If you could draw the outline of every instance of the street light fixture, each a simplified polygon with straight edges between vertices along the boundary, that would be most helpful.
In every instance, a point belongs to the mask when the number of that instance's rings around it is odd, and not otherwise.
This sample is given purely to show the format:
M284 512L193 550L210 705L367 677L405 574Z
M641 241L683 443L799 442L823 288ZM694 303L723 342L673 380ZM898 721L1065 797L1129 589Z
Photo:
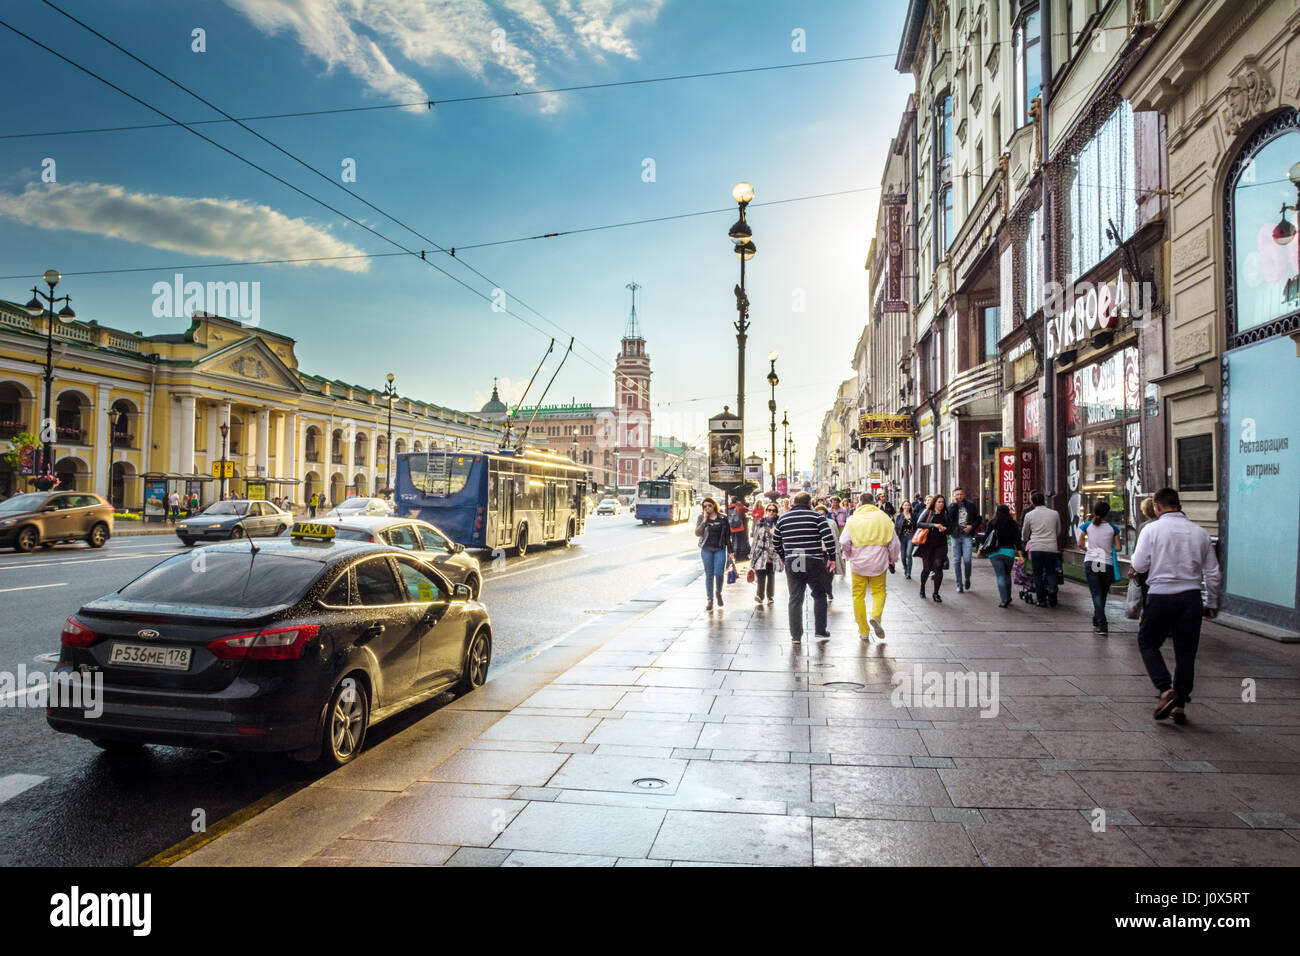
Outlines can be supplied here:
M33 317L39 316L46 312L46 303L48 303L47 335L47 345L44 378L45 387L44 402L44 415L41 429L42 447L41 463L37 470L38 475L52 474L52 447L56 429L52 414L53 357L52 334L55 318L54 307L59 301L66 304L57 314L57 319L66 324L76 320L76 315L70 305L70 296L54 297L54 289L61 279L61 274L52 268L43 274L43 280L49 287L48 295L33 287L33 297L24 307L26 312Z
M783 431L783 473L787 482L787 494L789 491L789 450L790 446L789 437L788 406L783 409L783 417L782 421Z
M383 392L387 402L388 413L387 420L386 445L386 472L385 479L387 486L386 491L391 495L394 487L393 476L392 423L393 403L397 393L394 383L395 375L390 372L386 377L387 383Z
M1275 242L1281 245L1286 245L1293 241L1297 233L1297 227L1290 222L1286 215L1288 211L1296 211L1300 214L1300 161L1291 166L1288 172L1288 178L1297 190L1297 204L1291 204L1283 203L1280 211L1281 217L1279 222L1272 232L1272 236Z
M775 490L775 471L776 467L775 452L775 438L776 426L775 413L776 409L775 394L775 388L779 383L779 378L775 370L775 362L779 355L778 351L774 350L769 353L770 370L767 379L771 389L771 394L768 405L770 414L771 451L770 470L772 485L772 490Z
M226 475L227 449L227 441L230 428L228 421L221 423L219 428L222 440L222 446L220 464L219 500L224 500L226 493L225 487Z
M745 289L745 263L756 254L756 247L752 241L752 232L746 221L746 207L753 200L754 192L752 185L742 181L733 186L732 195L739 207L739 218L729 231L729 237L733 243L734 250L740 261L740 282L734 289L738 318L734 325L737 332L738 354L738 375L737 414L740 436L744 436L744 385L745 349L749 324L749 302Z

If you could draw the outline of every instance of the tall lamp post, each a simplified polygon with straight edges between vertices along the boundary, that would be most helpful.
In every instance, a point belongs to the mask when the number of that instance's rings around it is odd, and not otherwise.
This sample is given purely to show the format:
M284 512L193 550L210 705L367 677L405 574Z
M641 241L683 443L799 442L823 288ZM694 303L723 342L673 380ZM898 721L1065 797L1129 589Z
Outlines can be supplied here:
M108 472L106 478L107 496L112 504L121 508L125 508L125 481L123 478L123 493L120 500L116 502L113 501L113 474L116 443L114 407L111 401L106 405L108 452Z
M393 403L397 393L394 383L395 375L391 372L386 375L386 385L383 393L386 399L388 412L387 421L386 444L386 470L385 479L387 486L387 490L391 495L394 488L392 464L393 460L392 437L392 423Z
M228 421L222 423L219 428L222 440L222 446L220 464L219 495L219 500L224 500L226 493L225 487L226 475L227 449L227 441L230 428Z
M745 289L745 262L756 255L756 247L752 240L751 230L746 221L746 208L755 195L751 184L741 181L733 187L732 195L739 207L739 218L729 231L729 237L733 242L734 250L740 261L740 283L734 288L738 317L735 326L737 332L738 354L738 375L737 416L740 420L740 433L743 442L744 428L744 385L745 349L749 324L749 302Z
M48 294L33 287L33 297L24 307L26 312L33 317L39 316L46 312L46 303L48 303L47 336L47 345L44 378L45 387L43 420L41 429L42 449L41 464L37 470L38 474L52 474L52 448L55 431L55 424L52 414L53 351L52 346L52 333L55 318L54 307L58 302L65 302L64 306L57 314L57 318L66 324L75 320L76 316L70 305L70 296L54 297L54 289L61 279L61 275L58 271L51 269L45 272L42 278L49 288Z
M776 422L775 417L776 406L775 397L775 388L779 383L779 378L775 370L775 362L780 354L774 350L769 353L770 370L767 379L771 389L771 394L768 405L770 414L771 451L770 467L772 490L775 491L776 482L775 477L776 468L775 445Z
M783 474L787 481L787 495L789 492L789 437L788 406L783 411L783 416L782 423L783 429Z

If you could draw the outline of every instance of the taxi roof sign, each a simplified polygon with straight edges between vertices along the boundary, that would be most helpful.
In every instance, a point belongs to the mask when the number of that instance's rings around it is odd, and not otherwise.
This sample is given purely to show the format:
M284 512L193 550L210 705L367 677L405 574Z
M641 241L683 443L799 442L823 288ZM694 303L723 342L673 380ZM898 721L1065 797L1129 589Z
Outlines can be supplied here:
M296 538L322 540L333 539L336 535L336 528L328 524L309 522L295 522L290 530L290 536Z

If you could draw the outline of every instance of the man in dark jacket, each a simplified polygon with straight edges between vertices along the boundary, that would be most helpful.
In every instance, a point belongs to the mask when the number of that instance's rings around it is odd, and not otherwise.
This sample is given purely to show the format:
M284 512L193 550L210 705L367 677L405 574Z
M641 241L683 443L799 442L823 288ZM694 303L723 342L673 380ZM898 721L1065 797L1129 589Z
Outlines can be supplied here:
M953 500L947 510L951 547L951 562L956 580L958 593L970 589L974 538L982 522L982 518L975 506L974 502L966 498L964 489L958 487L953 490Z
M789 595L788 617L792 641L801 642L803 630L802 614L806 588L811 588L814 601L815 636L819 639L829 639L827 620L827 590L828 563L833 565L836 541L829 522L811 508L811 494L801 491L793 498L793 506L777 520L774 532L774 546L785 565Z

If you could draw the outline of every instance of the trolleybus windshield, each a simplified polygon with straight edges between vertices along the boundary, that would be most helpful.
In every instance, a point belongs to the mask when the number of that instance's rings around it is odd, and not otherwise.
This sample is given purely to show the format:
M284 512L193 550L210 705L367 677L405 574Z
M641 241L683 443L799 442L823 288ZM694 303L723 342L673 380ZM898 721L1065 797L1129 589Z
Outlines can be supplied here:
M442 498L457 494L465 489L475 463L475 455L470 455L438 452L423 454L413 453L405 458L412 489L428 497Z

